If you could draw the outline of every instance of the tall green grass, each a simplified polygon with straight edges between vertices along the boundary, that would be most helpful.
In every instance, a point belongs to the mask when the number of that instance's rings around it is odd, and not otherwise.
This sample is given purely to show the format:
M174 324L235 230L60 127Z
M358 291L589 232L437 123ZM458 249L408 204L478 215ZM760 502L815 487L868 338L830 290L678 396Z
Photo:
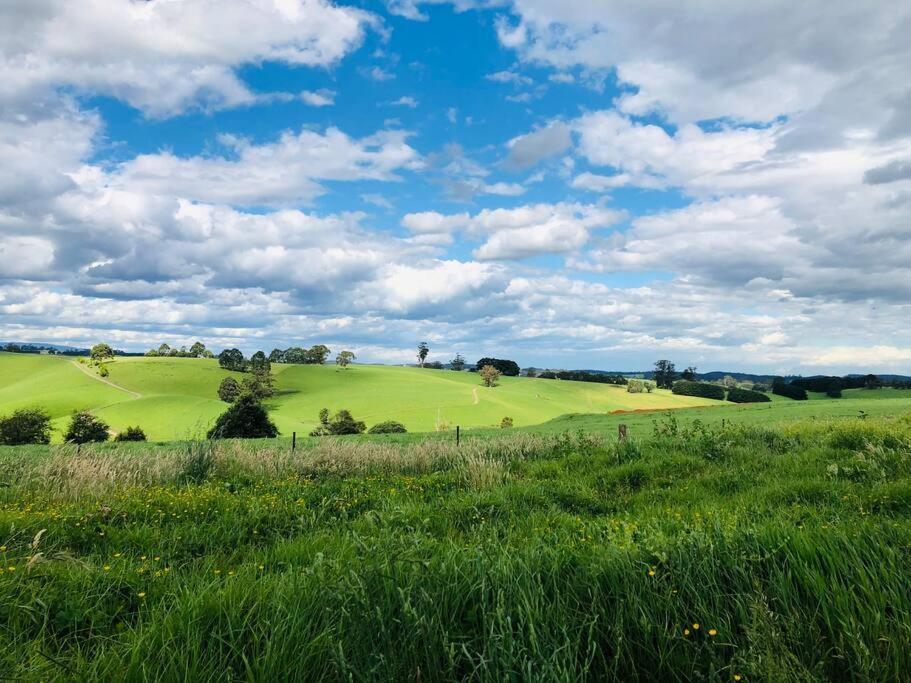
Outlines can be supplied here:
M299 451L265 442L228 442L155 448L7 449L0 458L0 676L37 680L649 680L901 680L911 668L911 424L900 419L812 421L774 429L753 425L707 425L659 417L646 435L618 443L575 433L540 436L514 432L499 438L398 443L326 439Z

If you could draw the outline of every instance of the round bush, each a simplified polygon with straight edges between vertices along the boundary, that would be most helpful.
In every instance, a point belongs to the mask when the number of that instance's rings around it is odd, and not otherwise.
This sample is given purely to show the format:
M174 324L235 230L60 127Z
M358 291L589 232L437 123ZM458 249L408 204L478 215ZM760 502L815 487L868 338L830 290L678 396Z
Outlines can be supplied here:
M133 442L146 441L147 438L143 430L138 426L129 426L115 436L114 441L119 442Z
M92 442L102 442L107 441L109 434L109 428L107 424L87 411L79 411L74 414L64 436L65 442L80 444Z
M43 409L39 408L15 410L11 415L0 418L0 445L49 444L51 432L49 414Z
M369 434L382 434L403 433L407 433L406 427L397 421L389 420L373 425L368 431Z
M278 430L274 423L269 419L267 411L255 397L245 393L236 400L216 421L215 425L210 429L207 435L208 439L229 438L275 438L278 434Z
M749 403L768 402L772 400L765 394L759 392L733 387L728 390L727 400L734 403Z

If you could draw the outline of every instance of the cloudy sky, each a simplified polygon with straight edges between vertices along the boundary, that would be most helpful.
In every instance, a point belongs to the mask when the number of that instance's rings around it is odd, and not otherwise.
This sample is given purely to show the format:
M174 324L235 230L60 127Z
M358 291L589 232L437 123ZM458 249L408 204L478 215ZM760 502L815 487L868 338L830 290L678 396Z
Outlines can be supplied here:
M319 0L4 0L0 5L0 339L85 344L101 340L135 351L163 342L254 350L317 343L354 350L362 361L409 362L418 341L428 340L433 360L496 354L535 366L640 369L661 357L707 369L822 372L911 370L911 3L896 0L862 2L525 0L398 0L338 3Z

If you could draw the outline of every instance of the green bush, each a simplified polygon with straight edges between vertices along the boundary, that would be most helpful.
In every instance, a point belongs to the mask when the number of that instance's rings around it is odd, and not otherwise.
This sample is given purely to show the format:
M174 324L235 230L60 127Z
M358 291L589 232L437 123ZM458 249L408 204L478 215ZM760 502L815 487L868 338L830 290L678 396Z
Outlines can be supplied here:
M64 441L79 444L94 442L102 442L107 441L109 434L109 428L107 424L87 411L79 411L74 414L64 435Z
M806 390L793 384L787 384L783 382L776 382L773 386L772 393L796 400L808 400L808 398Z
M240 393L240 386L236 380L232 377L225 377L219 385L217 392L220 399L221 400L228 403L232 403L236 400Z
M146 441L147 439L146 435L142 429L138 426L129 426L115 436L114 441L119 442L131 442Z
M673 383L672 391L674 394L681 395L698 397L717 400L724 400L725 394L724 388L718 385L692 381L684 380L679 380Z
M320 423L315 429L310 432L310 436L344 435L364 433L366 426L364 422L355 420L349 410L339 410L330 420L328 409L323 408L319 413Z
M769 402L771 399L766 394L754 391L733 387L728 390L727 400L734 403L748 403Z
M368 431L369 434L380 434L403 433L407 433L406 427L402 424L396 421L390 420L373 425Z
M502 419L500 424L500 428L505 429L512 428L514 423L511 417L506 416Z
M231 438L275 438L278 434L278 430L274 423L269 419L267 411L253 395L243 394L216 420L215 424L207 434L208 439Z
M50 417L44 409L37 408L15 410L11 415L0 418L0 445L46 444L50 442L51 429L50 424Z

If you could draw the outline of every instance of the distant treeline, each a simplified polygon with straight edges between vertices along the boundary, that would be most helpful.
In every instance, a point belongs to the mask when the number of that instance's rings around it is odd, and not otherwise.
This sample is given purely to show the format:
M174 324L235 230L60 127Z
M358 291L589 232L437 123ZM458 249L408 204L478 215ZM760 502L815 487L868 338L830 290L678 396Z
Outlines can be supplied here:
M276 348L271 351L268 357L269 361L273 363L296 364L324 364L328 358L331 352L330 348L322 344L312 345L309 349L298 347L290 347L284 350Z
M69 356L77 357L90 355L89 349L81 349L75 348L63 349L48 345L25 343L21 344L15 343L8 343L0 347L0 351L11 353L32 354L41 354ZM117 349L112 350L114 356L141 356L144 354L137 352L129 352Z
M557 371L549 370L545 370L536 376L543 379L556 379L572 381L599 383L617 385L626 385L628 382L627 378L620 375L614 375L584 371L567 371L563 370Z

